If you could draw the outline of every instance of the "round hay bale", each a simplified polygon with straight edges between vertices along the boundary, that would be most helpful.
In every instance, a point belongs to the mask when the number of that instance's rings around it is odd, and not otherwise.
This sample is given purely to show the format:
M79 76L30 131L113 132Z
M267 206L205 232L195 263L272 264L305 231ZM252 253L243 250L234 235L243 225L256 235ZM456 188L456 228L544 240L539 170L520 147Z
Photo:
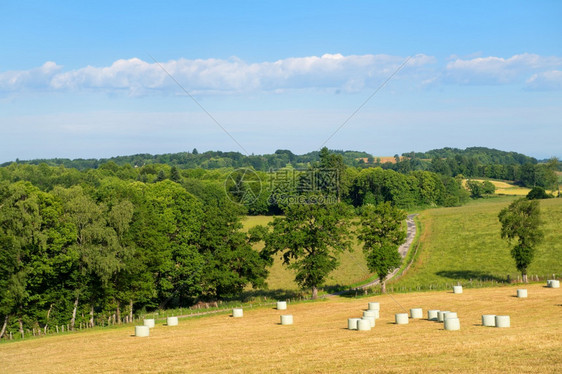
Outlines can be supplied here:
M279 310L286 310L287 308L287 302L285 301L277 301L277 304L276 309Z
M449 313L451 311L438 311L438 319L436 319L440 322L444 322L444 319L445 313Z
M149 326L144 325L142 326L135 326L135 336L138 337L148 337L150 329Z
M178 317L167 317L167 323L166 321L167 326L177 326L178 324Z
M408 324L408 314L406 313L398 313L396 314L395 315L395 323L398 324Z
M243 309L241 308L234 308L232 311L232 317L238 318L243 317Z
M378 311L370 310L366 310L368 311L363 311L363 317L370 317L377 318L378 313L376 312Z
M453 293L458 294L462 294L463 292L463 290L462 286L453 286Z
M551 280L550 283L550 288L560 288L560 281L558 280Z
M528 294L527 293L527 289L517 289L517 297L520 298L527 298Z
M438 321L438 314L439 310L428 310L428 320L433 321Z
M507 315L496 315L495 318L495 326L499 328L509 328L510 326L510 317Z
M482 325L488 327L495 327L496 325L496 315L482 315Z
M368 305L368 310L380 310L380 303L378 302L369 302Z
M413 319L419 319L423 318L423 312L422 308L414 308L410 309L410 317Z
M348 329L351 330L357 330L358 326L358 321L361 319L359 318L349 318L348 321Z
M155 320L153 319L144 319L143 322L144 326L146 326L150 328L154 328L155 324Z
M371 322L367 319L359 319L357 323L357 330L360 331L370 331L371 329Z
M362 318L362 319L367 320L370 322L371 326L371 327L375 327L376 319L373 317L369 316L365 316L363 317Z
M446 320L448 318L458 318L458 316L456 312L446 312L444 315L443 319Z
M293 315L280 315L281 325L292 325L293 323Z
M459 318L446 318L444 321L444 329L447 330L460 330L460 323Z

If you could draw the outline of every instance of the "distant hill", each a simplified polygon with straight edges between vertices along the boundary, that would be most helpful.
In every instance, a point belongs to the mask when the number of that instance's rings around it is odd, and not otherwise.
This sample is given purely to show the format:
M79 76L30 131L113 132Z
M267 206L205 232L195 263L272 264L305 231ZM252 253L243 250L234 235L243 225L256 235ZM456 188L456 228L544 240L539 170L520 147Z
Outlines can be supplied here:
M245 155L239 152L208 151L200 153L195 149L191 152L185 152L155 155L147 154L140 154L98 159L75 159L57 158L51 159L17 160L16 163L38 165L44 163L50 166L63 166L80 170L96 168L105 163L112 162L120 166L129 164L135 167L141 167L148 164L166 164L183 168L192 168L215 169L230 167L252 167L257 170L267 171L271 168L279 168L291 165L296 168L305 167L319 160L319 150L300 155L296 155L289 150L277 150L274 154L254 155ZM336 150L331 150L331 152L342 155L344 163L349 166L359 165L359 158L373 158L371 154L365 152ZM13 163L8 162L0 165L7 166Z
M465 149L451 148L445 147L447 148L436 149L425 152L412 152L404 153L401 155L413 159L421 159L430 160L436 158L446 159L449 158L461 157L474 158L480 163L486 165L492 164L509 165L523 165L527 163L537 164L537 160L536 159L517 152L509 152L483 147L469 147Z
M279 168L290 165L296 168L306 167L319 160L319 150L300 155L296 155L289 150L277 150L273 154L255 155L245 155L239 152L208 151L200 153L195 149L191 152L184 152L154 155L150 154L140 154L97 159L76 159L56 158L50 159L16 160L17 164L32 164L36 165L44 163L50 166L63 166L80 170L96 168L105 163L112 162L120 166L129 164L135 167L141 167L148 164L166 164L186 169L191 168L216 169L228 167L252 167L257 170L267 171L271 168ZM420 164L413 169L427 169L423 164L428 164L433 159L467 159L482 165L523 165L528 163L537 164L537 159L515 152L509 152L483 147L471 147L466 149L448 148L435 149L425 152L413 152L403 153L400 159L401 161L410 160ZM341 155L345 164L349 166L365 167L380 163L396 164L396 157L384 157L374 156L366 152L347 150L331 150L331 152ZM7 162L0 166L8 166L13 162Z

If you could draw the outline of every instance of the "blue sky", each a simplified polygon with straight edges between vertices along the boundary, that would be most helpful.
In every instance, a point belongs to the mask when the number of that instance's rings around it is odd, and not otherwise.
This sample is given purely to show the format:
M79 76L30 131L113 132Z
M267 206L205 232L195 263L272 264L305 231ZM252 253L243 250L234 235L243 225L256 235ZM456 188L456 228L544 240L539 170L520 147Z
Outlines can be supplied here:
M562 6L560 1L312 1L231 1L145 2L3 1L0 9L0 162L22 159L59 157L96 158L139 153L166 153L190 150L230 150L260 154L286 148L302 154L319 148L348 119L344 127L326 143L329 148L363 150L379 156L444 147L484 146L525 153L539 158L562 157ZM349 120L350 115L409 57L408 63ZM235 142L168 76L169 72L237 142Z

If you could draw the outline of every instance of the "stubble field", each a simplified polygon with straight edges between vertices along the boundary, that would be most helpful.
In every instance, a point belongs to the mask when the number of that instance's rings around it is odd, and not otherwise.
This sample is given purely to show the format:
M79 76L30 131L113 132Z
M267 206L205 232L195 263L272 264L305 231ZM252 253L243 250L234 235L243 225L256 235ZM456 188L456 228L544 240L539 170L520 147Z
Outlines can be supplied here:
M286 313L270 308L246 310L243 318L233 318L226 314L194 319L182 319L178 327L166 327L161 320L146 339L131 337L134 329L132 325L110 330L96 331L49 337L0 345L0 360L3 372L10 373L196 373L298 372L307 373L347 372L351 373L370 372L416 373L420 372L553 373L562 371L562 289L550 289L536 284L528 286L529 298L523 299L514 298L517 286L466 290L462 295L444 291L380 296L359 299L335 298L323 301L290 305ZM394 325L394 313L403 312L403 308L422 307L426 317L428 308L457 311L461 322L461 331L444 331L441 323L424 320L410 320L409 325ZM347 318L360 316L368 301L380 301L382 314L371 332L347 331ZM480 326L482 314L507 314L511 316L511 328L501 329ZM279 317L282 313L294 315L294 326L279 326Z

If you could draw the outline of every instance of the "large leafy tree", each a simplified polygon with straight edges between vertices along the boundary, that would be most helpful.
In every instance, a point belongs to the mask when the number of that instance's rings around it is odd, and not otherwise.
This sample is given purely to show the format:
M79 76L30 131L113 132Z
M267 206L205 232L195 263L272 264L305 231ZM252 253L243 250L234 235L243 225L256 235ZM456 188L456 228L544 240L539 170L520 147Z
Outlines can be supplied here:
M155 281L155 292L161 307L165 307L170 301L182 304L182 300L190 300L197 296L201 291L200 283L203 269L203 259L197 249L196 243L200 234L201 221L203 213L200 201L178 184L171 181L166 180L161 182L146 185L140 184L136 186L143 202L136 217L133 230L136 245L141 248L144 260L153 276Z
M49 204L41 202L48 196L27 182L19 182L12 184L0 184L0 313L4 318L0 335L4 334L9 318L13 316L17 318L20 332L24 336L24 318L37 313L37 309L42 297L39 285L43 283L44 276L51 271L51 260L46 256L47 238L43 225L42 209Z
M536 247L542 240L544 235L541 229L540 210L539 201L535 200L528 200L524 197L515 201L505 208L500 211L498 218L502 225L501 232L501 237L507 239L510 244L515 240L515 245L511 250L511 254L515 262L517 268L522 274L523 281L527 283L527 268L531 263L535 255Z
M338 266L340 253L351 249L349 225L349 212L346 206L342 204L311 204L299 205L295 204L287 206L284 217L277 217L270 224L273 230L266 237L264 250L272 255L281 254L285 265L296 272L295 280L302 288L310 288L312 292L312 298L318 298L318 288L324 284L328 274Z
M250 285L255 288L265 287L265 281L268 274L267 267L270 263L268 256L253 249L249 235L242 231L241 215L245 213L244 207L231 201L225 194L224 187L216 184L200 184L192 183L188 186L203 202L205 209L202 215L202 222L197 247L203 259L203 269L201 277L201 297L209 299L213 299L236 296L240 294L246 286Z
M73 266L67 270L68 281L67 286L72 288L74 297L70 327L74 330L78 308L80 301L88 300L90 307L90 313L92 317L96 303L109 297L113 291L112 279L123 265L122 247L115 230L109 223L115 213L108 209L105 204L97 204L79 185L68 189L55 188L53 193L63 202L64 210L63 220L69 224L72 229L74 237L73 243L67 248L67 253L73 260Z
M382 292L386 292L385 282L387 277L392 271L400 266L402 260L397 248L405 241L406 234L402 226L402 222L406 219L406 213L402 210L387 202L376 205L367 205L363 207L358 232L358 238L363 244L363 248L369 270L377 274L381 284Z

